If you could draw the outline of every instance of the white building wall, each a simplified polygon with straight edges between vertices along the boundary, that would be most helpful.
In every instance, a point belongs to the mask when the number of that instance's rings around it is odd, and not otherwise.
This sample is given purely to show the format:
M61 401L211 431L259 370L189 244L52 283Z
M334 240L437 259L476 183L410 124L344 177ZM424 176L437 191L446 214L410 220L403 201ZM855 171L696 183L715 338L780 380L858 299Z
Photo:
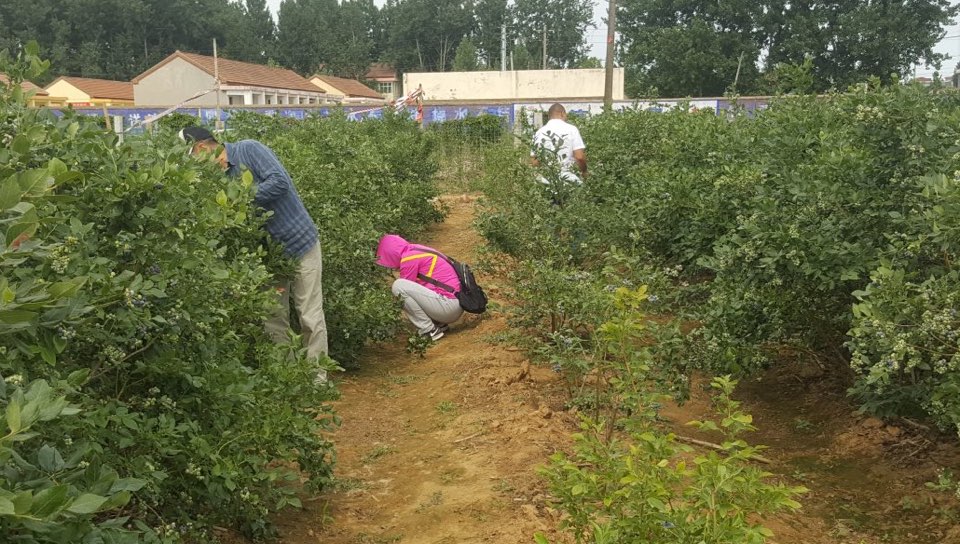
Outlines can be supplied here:
M406 73L403 77L403 88L412 91L422 86L426 100L538 100L561 99L593 99L602 98L604 94L605 74L604 69L571 69L567 70L486 71L470 72ZM613 100L624 100L624 68L614 68Z
M174 59L134 84L134 100L136 106L170 106L178 104L201 91L213 88L215 84L214 77L179 57ZM202 97L190 101L186 105L199 106L216 106L216 93L210 93ZM222 93L221 104L227 104L226 93Z

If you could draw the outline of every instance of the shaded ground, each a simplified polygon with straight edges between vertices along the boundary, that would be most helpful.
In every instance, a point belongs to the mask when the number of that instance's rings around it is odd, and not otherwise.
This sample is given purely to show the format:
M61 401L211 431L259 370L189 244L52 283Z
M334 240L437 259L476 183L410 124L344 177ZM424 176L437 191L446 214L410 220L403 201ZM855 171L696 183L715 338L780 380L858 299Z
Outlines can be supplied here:
M576 430L576 416L565 410L566 400L559 376L548 369L530 365L519 351L494 342L492 337L507 327L501 316L468 317L421 359L406 352L404 340L370 350L357 370L338 377L343 398L335 406L344 423L334 437L338 453L337 490L305 501L303 511L286 513L278 519L282 542L346 544L427 544L485 542L509 544L531 542L535 531L544 531L558 541L565 541L555 530L560 519L547 503L546 489L535 471L556 450L569 448L569 435ZM934 435L908 427L894 427L855 414L837 380L817 368L785 363L756 381L742 384L739 393L760 430L751 438L772 448L765 454L775 462L769 469L792 483L810 487L803 512L769 521L779 543L960 543L960 533L947 512L935 513L944 499L923 489L939 466L960 466L957 448L926 439ZM436 226L424 241L458 258L476 261L474 252L481 241L471 227L473 204L467 197L447 197L451 212L447 222ZM663 413L681 434L692 435L682 424L710 412L708 399L696 386L693 400L681 407L669 406ZM500 294L494 279L483 282L493 299Z

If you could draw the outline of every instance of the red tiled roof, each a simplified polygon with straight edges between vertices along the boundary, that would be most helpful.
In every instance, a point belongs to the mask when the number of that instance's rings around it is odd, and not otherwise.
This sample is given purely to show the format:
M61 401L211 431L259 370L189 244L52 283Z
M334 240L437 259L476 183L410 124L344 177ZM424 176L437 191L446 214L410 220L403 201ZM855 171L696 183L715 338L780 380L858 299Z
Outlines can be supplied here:
M21 84L21 88L25 91L35 91L35 95L40 96L50 96L45 90L41 88L29 81L24 80ZM8 77L4 74L0 74L0 83L7 85L9 85L10 81Z
M325 83L343 92L349 97L355 97L379 99L383 99L383 96L358 81L334 76L318 74L310 79L319 79L321 83ZM328 92L331 90L324 89ZM320 88L323 88L321 84Z
M291 70L287 69L225 59L220 58L218 62L219 66L219 76L222 83L230 85L241 85L313 92L319 92L318 88ZM176 51L165 59L145 72L133 79L133 83L137 83L164 65L176 58L181 58L209 74L214 75L214 57Z
M394 67L386 63L372 63L365 77L367 80L380 79L397 80L397 73Z
M59 78L46 87L49 87L55 83L62 80L72 85L91 97L93 99L109 99L133 101L134 97L133 83L127 82L79 77L64 76Z

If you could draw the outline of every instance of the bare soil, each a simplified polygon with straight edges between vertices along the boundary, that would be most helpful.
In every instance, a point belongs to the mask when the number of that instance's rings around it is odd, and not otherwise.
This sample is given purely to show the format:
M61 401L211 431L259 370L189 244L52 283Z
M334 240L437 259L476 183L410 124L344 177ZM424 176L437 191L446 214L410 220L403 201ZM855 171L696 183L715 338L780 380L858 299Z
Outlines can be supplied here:
M532 542L534 532L544 532L554 542L569 542L558 529L560 517L549 505L548 492L536 471L555 451L568 449L578 418L568 407L561 376L528 361L521 351L496 342L493 336L507 328L504 318L495 312L466 318L421 358L406 352L405 338L369 350L359 368L336 377L343 397L334 404L343 424L333 437L338 453L336 490L304 499L304 510L286 512L277 518L281 542L344 544L444 544L482 542L510 544ZM936 510L955 507L945 496L924 489L939 466L960 467L958 447L933 433L905 425L892 425L856 414L844 391L844 379L813 363L786 362L753 381L741 383L738 394L760 429L751 440L769 446L770 471L789 483L810 487L801 512L766 521L781 544L960 543L960 531L949 513ZM473 198L466 196L448 196L449 217L420 240L458 258L475 261L481 240L472 228ZM679 434L694 436L683 424L711 412L703 380L695 380L693 398L682 406L669 406L662 412ZM502 294L496 279L485 279L485 287L494 300Z

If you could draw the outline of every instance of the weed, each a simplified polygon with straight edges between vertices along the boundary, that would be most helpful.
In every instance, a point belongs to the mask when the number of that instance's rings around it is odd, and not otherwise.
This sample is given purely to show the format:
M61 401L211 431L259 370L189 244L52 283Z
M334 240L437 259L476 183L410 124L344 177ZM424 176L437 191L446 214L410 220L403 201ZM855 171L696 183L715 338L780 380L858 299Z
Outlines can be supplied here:
M408 385L416 382L419 378L414 375L396 375L390 374L388 378L390 382L396 385Z
M425 511L430 508L443 504L444 499L442 491L436 491L429 497L427 501L420 503L415 510L416 513L421 513Z
M385 456L396 452L395 448L388 445L382 444L377 446L361 458L361 462L364 464L368 464Z
M388 387L384 387L377 389L377 395L387 398L395 399L400 397L400 393Z
M441 401L435 406L436 411L443 415L451 415L456 413L458 406L454 402L450 401Z
M464 474L464 469L460 468L456 468L454 469L450 469L445 471L440 474L440 479L441 483L445 484L449 484L461 478Z
M427 349L433 344L432 340L428 337L417 334L413 334L408 339L406 350L407 352L420 358L425 358Z
M403 534L390 536L376 536L365 533L359 533L354 541L357 544L393 544L401 541L403 537Z
M794 418L794 430L798 432L810 432L817 428L815 424L803 418Z
M363 490L368 488L370 486L364 480L357 478L335 478L330 486L332 490L340 492L348 492L356 490Z

